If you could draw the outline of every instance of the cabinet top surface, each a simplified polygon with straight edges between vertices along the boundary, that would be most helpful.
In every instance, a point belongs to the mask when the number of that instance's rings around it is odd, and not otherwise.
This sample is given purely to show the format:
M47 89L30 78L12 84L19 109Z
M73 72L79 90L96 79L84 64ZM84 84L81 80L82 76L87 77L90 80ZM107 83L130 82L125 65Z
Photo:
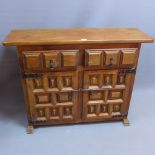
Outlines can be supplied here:
M136 43L153 42L153 38L147 35L138 29L134 28L78 28L74 29L40 29L20 30L12 30L8 35L4 41L2 45L9 46L32 45L48 45L69 44L79 44L100 43Z

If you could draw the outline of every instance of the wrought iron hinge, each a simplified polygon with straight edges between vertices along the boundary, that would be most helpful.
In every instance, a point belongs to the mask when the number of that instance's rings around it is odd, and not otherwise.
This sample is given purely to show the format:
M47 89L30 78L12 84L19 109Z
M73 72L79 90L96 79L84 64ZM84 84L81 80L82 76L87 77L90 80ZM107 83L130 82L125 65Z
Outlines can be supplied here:
M121 74L126 74L131 73L135 74L136 72L136 68L132 68L130 69L123 69L118 72Z
M123 118L127 117L128 113L123 113L125 114L113 115L112 118Z
M46 120L29 120L28 122L33 124L42 123L46 123L48 121Z
M31 78L42 77L44 75L40 73L25 73L21 75L23 76L21 77L26 78Z

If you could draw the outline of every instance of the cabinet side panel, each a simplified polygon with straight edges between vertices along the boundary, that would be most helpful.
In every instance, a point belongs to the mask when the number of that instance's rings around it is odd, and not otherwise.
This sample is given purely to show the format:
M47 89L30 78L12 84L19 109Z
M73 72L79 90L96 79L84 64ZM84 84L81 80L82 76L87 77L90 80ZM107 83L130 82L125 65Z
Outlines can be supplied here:
M26 111L27 121L28 119L28 124L31 124L30 121L32 118L31 117L31 113L30 109L29 102L28 94L27 87L25 79L24 80L21 74L21 80L24 97L24 99L25 103L24 101ZM19 66L20 72L21 73L23 72L21 71L22 69L21 70L22 66L22 62L21 53L21 49L17 47L17 53Z
M133 88L136 75L136 73L134 74L130 74L130 72L127 76L127 81L126 82L128 95L124 96L124 100L126 100L126 103L123 107L122 105L122 109L121 109L123 113L129 114L128 113L129 108L132 95ZM135 63L135 67L137 68L139 56L140 52L141 44L138 45L137 56L137 61Z

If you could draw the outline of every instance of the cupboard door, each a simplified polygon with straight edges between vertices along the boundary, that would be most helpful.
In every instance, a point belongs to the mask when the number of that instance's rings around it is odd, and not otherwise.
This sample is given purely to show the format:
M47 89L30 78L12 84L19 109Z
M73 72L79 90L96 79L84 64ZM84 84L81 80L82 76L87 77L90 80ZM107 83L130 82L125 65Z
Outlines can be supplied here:
M37 70L42 68L41 57L41 53L37 52L23 52L23 56L24 60L23 61L25 70L26 69L37 69Z
M88 66L102 66L103 62L102 51L92 50L86 50L85 55L85 65Z
M80 115L78 103L78 77L76 72L58 72L50 74L45 74L41 77L31 78L26 78L25 81L27 89L29 104L30 111L31 117L31 121L35 123L42 123L42 121L48 123L59 123L76 121L76 119L79 119Z
M122 74L117 71L119 70L107 71L100 70L98 71L85 71L84 76L84 82L83 103L83 119L86 120L102 120L115 117L116 116L127 114L129 104L130 94L130 88L132 84L132 79L134 75L130 74ZM95 78L96 80L92 79Z

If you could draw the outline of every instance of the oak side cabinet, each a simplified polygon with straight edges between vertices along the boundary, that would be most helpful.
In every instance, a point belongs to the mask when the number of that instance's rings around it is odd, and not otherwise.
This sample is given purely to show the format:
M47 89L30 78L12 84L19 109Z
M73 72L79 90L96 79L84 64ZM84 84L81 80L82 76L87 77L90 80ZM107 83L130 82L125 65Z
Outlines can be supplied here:
M81 28L79 29L47 29L41 30L37 29L33 30L12 30L3 43L6 46L16 46L18 51L18 56L24 93L28 122L27 132L32 134L33 127L47 125L86 122L109 121L123 121L124 125L129 125L129 122L127 118L130 100L132 92L140 49L142 43L153 42L153 39L136 28L89 28L87 29Z

